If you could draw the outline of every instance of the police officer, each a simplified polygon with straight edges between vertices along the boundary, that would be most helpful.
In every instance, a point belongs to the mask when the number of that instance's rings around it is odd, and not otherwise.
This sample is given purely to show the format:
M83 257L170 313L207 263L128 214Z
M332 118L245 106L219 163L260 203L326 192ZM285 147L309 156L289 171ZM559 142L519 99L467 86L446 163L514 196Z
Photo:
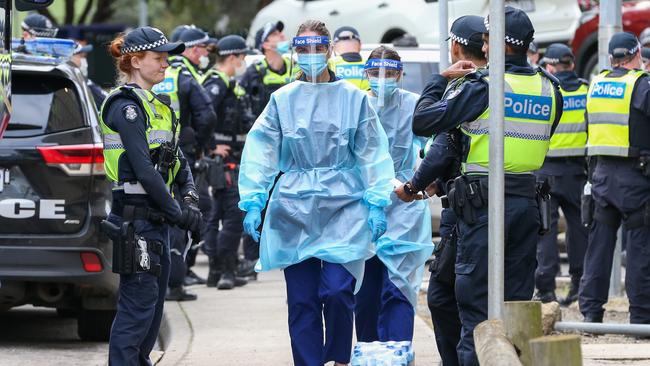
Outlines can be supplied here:
M579 78L574 71L574 57L570 47L557 43L549 46L542 60L546 69L559 80L563 97L563 113L558 127L553 135L544 165L536 174L538 181L547 181L551 188L550 193L551 215L550 230L539 239L537 253L538 264L535 276L537 292L534 298L545 303L557 300L555 293L555 278L559 268L559 258L557 246L557 236L558 208L561 207L567 222L566 242L569 261L569 272L571 276L571 285L568 296L559 302L566 306L577 300L580 280L583 270L583 264L587 243L587 230L581 223L581 196L586 179L585 147L587 138L585 116L586 97L588 89L588 81Z
M368 79L364 77L364 68L365 62L360 53L362 45L359 33L355 28L348 26L344 26L335 31L333 40L334 52L337 55L329 60L329 67L335 72L337 77L347 81L357 86L362 90L369 90L370 87Z
M290 51L290 46L283 32L284 24L280 21L267 23L255 33L255 48L264 53L264 59L249 66L243 76L240 84L245 90L250 100L252 112L255 117L259 116L268 103L271 93L290 82L299 70L293 63L289 56L283 56ZM249 235L244 235L244 258L238 270L240 276L244 276L255 280L257 275L253 270L259 256L259 245L252 240Z
M539 64L540 57L539 48L536 42L531 42L529 45L528 51L527 52L528 62L531 67L537 67Z
M507 6L505 12L506 55L505 59L506 105L505 138L505 249L505 300L531 300L534 288L535 251L540 223L536 197L536 180L532 173L541 167L549 145L550 137L561 116L562 102L556 79L540 69L533 69L527 62L526 52L534 34L532 23L523 11ZM460 365L478 365L473 343L473 328L487 318L487 241L488 221L487 201L489 118L488 97L489 77L481 71L470 73L477 66L467 61L461 61L451 66L447 73L467 74L463 83L446 97L446 101L433 108L424 108L439 100L439 94L447 83L447 78L437 78L432 82L439 83L440 87L430 87L423 95L419 106L427 111L414 113L414 124L429 126L434 134L449 131L459 126L470 142L466 146L462 176L455 179L448 193L449 203L458 217L459 244L455 269L456 278L455 289L462 325L461 338L457 348ZM488 35L484 35L483 52L488 55Z
M185 44L185 49L182 54L170 57L170 66L165 73L165 80L154 87L155 92L169 95L172 106L181 125L179 137L180 148L183 152L192 168L205 151L210 150L215 147L210 146L210 137L216 124L216 116L210 104L210 98L200 84L201 74L198 65L208 59L206 47L209 41L208 35L198 28L189 26L181 30L178 39ZM188 271L184 257L187 251L188 237L184 231L172 228L172 274L170 278L170 293L167 299L180 301L196 299L196 295L186 291L183 287ZM199 206L204 213L208 214L210 198L206 187L198 186ZM196 282L205 283L204 280L195 276ZM194 238L192 243L196 243L199 238Z
M29 15L25 18L21 24L22 32L23 30L22 37L25 40L29 40L33 39L37 37L46 37L51 38L55 37L58 31L58 28L54 27L51 20L45 16L37 13L34 13Z
M151 365L149 355L157 338L170 268L169 225L175 224L185 229L196 230L201 220L200 212L189 203L196 195L191 173L182 153L176 148L175 137L179 126L168 100L151 92L152 86L164 79L163 70L168 67L166 59L168 53L181 53L184 47L181 43L169 43L162 32L152 27L141 27L115 39L111 44L110 51L117 63L121 78L126 83L110 92L101 110L100 119L103 137L106 177L114 183L112 209L107 222L103 223L116 248L112 270L120 274L120 280L117 312L111 331L109 346L109 365ZM170 187L174 182L178 184L178 190L188 204L181 206L171 196Z
M587 117L589 126L587 148L588 156L596 161L591 180L591 192L595 205L579 294L579 306L586 322L603 322L603 306L607 300L612 260L618 228L622 221L626 243L627 258L625 285L630 304L630 323L650 323L650 253L648 246L650 235L650 135L648 94L650 90L650 76L642 71L640 45L635 36L629 33L617 33L609 41L609 52L612 69L603 71L592 80L587 97Z
M643 47L641 50L642 60L645 72L646 71L650 71L650 47Z
M236 277L238 257L237 253L243 230L243 214L238 207L239 195L237 182L239 166L246 136L254 120L247 101L246 92L235 79L243 74L246 70L245 56L249 51L243 38L237 35L229 35L220 39L217 44L217 57L215 67L207 71L203 85L211 96L214 109L220 122L217 127L215 133L217 147L212 153L222 158L225 171L222 182L213 182L212 191L212 211L208 221L205 242L203 249L210 259L209 266L208 287L216 287L220 289L229 289L246 284L246 279Z
M77 43L74 50L73 55L69 60L76 65L80 70L82 74L86 80L86 84L90 91L97 107L101 106L103 102L106 97L106 92L98 85L88 77L88 69L87 54L93 51L93 44L82 45Z
M410 181L395 190L398 197L406 201L414 199L417 192L426 191L429 196L446 194L446 182L460 176L460 163L464 140L462 133L457 129L432 136L433 131L427 120L427 114L439 110L446 102L447 96L454 94L467 80L464 76L465 72L455 73L446 70L440 75L433 75L416 107L413 130L417 135L431 137L433 141L420 166ZM432 318L437 346L444 366L458 365L458 357L456 347L460 339L461 326L454 288L455 279L454 270L457 240L456 215L448 206L441 213L440 234L441 239L434 251L435 259L430 265L431 274L427 294L427 302ZM450 32L452 62L467 61L480 68L485 67L487 61L482 50L483 42L482 37L486 31L483 17L470 15L461 17L453 22Z

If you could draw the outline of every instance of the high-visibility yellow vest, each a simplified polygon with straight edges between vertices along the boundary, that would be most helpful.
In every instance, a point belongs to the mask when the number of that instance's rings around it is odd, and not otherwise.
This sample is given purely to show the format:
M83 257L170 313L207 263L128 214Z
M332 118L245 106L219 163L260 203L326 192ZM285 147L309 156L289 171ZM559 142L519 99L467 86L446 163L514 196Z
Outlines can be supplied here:
M282 74L278 74L270 69L266 59L264 59L254 64L255 69L259 72L265 71L264 73L262 81L264 85L271 86L275 86L279 87L288 83L292 81L299 70L297 66L293 65L291 60L289 58L283 57L285 66L285 72Z
M505 74L506 91L505 96L504 151L504 162L505 172L513 174L522 173L529 173L539 169L543 164L550 142L551 129L556 115L557 108L554 87L549 78L539 72L533 75ZM470 147L466 162L463 165L463 172L471 174L483 174L488 172L489 164L489 107L474 121L461 124L461 131L470 138Z
M172 109L167 105L156 98L152 91L126 86L121 86L111 91L102 106L100 114L100 123L104 147L103 149L104 161L104 166L107 178L111 181L116 182L120 181L118 174L120 157L125 151L120 135L106 124L104 120L110 102L116 97L120 95L136 95L141 108L145 113L147 121L146 136L150 152L158 148L162 144L166 142L170 142L174 139ZM180 168L180 163L177 158L175 163L167 175L167 186L171 185Z
M350 62L345 60L340 56L336 56L328 61L330 69L335 72L336 76L341 79L352 83L360 89L365 91L370 89L369 81L364 75L365 60Z
M638 70L630 70L624 75L617 77L607 77L611 71L606 70L593 79L590 86L587 98L588 133L587 152L589 156L600 155L626 157L630 156L629 118L633 90L637 79L646 73Z
M585 115L588 86L582 84L576 91L567 91L561 88L560 91L563 97L563 113L559 123L551 139L549 150L547 154L548 157L561 157L584 156L587 139L587 128L585 119Z
M179 76L182 71L188 71L194 79L201 83L202 79L202 76L198 70L193 66L189 60L184 57L175 56L169 60L174 63L165 70L165 77L163 81L153 86L152 91L157 94L165 94L169 95L171 102L171 106L173 109L177 119L180 119L181 112L178 92L179 88Z
M201 85L204 85L207 80L214 75L219 77L225 84L227 88L230 88L230 78L224 72L213 69L211 69L202 75L201 81ZM246 90L240 86L238 82L235 82L235 86L233 88L233 92L238 99L246 94Z

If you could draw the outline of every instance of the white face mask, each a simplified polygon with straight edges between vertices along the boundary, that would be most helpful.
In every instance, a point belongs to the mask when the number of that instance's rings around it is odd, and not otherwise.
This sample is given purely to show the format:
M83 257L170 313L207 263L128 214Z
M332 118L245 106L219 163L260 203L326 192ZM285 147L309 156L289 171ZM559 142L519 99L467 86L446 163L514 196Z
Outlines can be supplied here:
M88 76L88 66L87 59L85 58L81 58L79 68L83 76L86 77Z
M208 56L200 56L199 61L199 65L198 65L200 69L206 69L208 66L210 61Z
M247 68L246 63L244 60L242 60L239 67L235 68L235 77L239 77L243 75L246 71Z

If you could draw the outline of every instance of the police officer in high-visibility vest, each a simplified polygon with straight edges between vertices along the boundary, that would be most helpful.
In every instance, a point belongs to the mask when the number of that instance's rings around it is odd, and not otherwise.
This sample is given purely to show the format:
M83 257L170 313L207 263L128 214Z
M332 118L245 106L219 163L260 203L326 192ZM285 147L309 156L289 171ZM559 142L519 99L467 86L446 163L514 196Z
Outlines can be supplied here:
M536 174L538 181L547 180L550 186L551 221L549 231L539 238L537 253L538 262L535 279L537 290L535 299L544 302L557 301L555 293L555 278L560 265L557 243L558 208L561 208L567 223L566 242L569 261L569 271L571 278L571 286L567 297L560 300L561 304L567 306L577 301L579 284L582 275L584 258L587 244L587 230L581 221L581 196L586 179L586 149L587 131L585 119L586 96L588 89L588 82L578 77L574 70L574 57L570 48L564 44L556 43L548 47L542 60L546 70L554 75L559 80L563 97L563 112L560 123L551 139L549 150L543 166Z
M432 76L417 104L413 117L413 131L416 135L431 137L432 141L419 167L408 184L412 188L411 193L426 191L431 196L435 194L442 196L446 195L446 183L460 175L460 164L462 157L463 145L468 139L457 129L434 135L430 123L435 121L440 109L447 103L447 97L455 94L457 89L470 79L463 78L466 72L451 72L447 70ZM458 356L456 347L460 340L461 326L455 292L455 281L454 268L458 233L456 216L451 208L446 207L441 211L440 226L440 242L436 243L434 252L435 256L429 267L431 274L427 291L427 304L431 314L437 346L444 366L458 366ZM453 64L461 60L472 62L477 68L485 68L487 61L482 50L483 42L482 37L487 31L484 24L484 17L469 15L456 19L451 26L449 37L451 41L450 55ZM408 201L414 199L415 195L407 194L404 185L395 190L399 198Z
M365 62L360 53L362 45L359 33L355 28L349 26L345 26L336 30L333 38L334 52L336 56L329 60L329 66L335 73L338 78L345 80L357 86L362 90L369 90L370 88L368 79L364 75L364 68Z
M255 48L263 53L264 59L256 62L249 66L240 81L240 85L244 88L250 101L252 113L255 117L259 116L269 101L272 93L293 80L299 69L291 60L289 56L290 46L283 32L284 24L280 21L267 23L255 33ZM244 235L244 259L238 270L239 276L245 276L251 279L256 279L257 274L253 269L259 257L259 244L253 241L248 235Z
M238 208L239 194L237 182L240 160L247 134L254 121L254 117L247 102L246 92L235 79L242 76L246 69L245 56L249 51L244 39L237 35L229 35L220 39L217 44L217 57L215 67L206 72L203 84L212 99L214 108L220 122L214 132L217 148L213 154L221 156L224 170L221 181L212 182L212 210L207 223L207 229L203 251L209 256L209 272L207 286L222 289L229 289L246 284L246 279L236 277L238 258L238 249L243 230L243 212Z
M179 54L185 47L180 43L169 43L162 32L152 27L141 27L115 39L111 44L110 51L116 62L123 85L110 92L101 108L100 121L103 138L106 177L114 183L112 208L107 220L101 224L114 243L113 271L120 274L120 279L117 312L111 331L109 346L109 365L151 365L149 355L156 341L161 320L165 293L170 270L169 227L174 224L187 230L197 230L201 220L200 212L195 206L197 198L191 173L183 154L178 151L175 140L178 124L168 100L151 92L151 87L164 79L164 70L168 67L167 54ZM184 202L181 206L171 195L171 187L176 183Z
M172 55L169 60L170 66L165 73L165 80L152 88L156 93L169 95L171 104L180 123L179 144L192 169L204 152L212 149L210 137L216 124L216 116L210 104L210 98L200 84L201 78L200 65L207 63L207 52L206 48L210 40L207 34L200 29L193 26L181 27L177 36L179 41L184 43L186 48L181 55ZM172 245L172 273L170 277L170 293L167 299L176 301L195 300L197 296L184 289L187 274L192 275L194 282L205 283L204 279L198 277L188 270L184 257L187 252L188 239L185 232L176 228L171 231ZM199 206L204 215L208 214L210 210L209 205L210 199L207 187L203 186L197 186L199 197Z
M505 169L505 300L531 300L534 289L535 255L540 222L536 189L536 179L532 173L541 167L547 152L553 130L558 125L562 109L562 98L555 78L541 69L534 69L527 63L526 52L534 34L534 27L525 12L508 6L505 10L506 73L504 159ZM481 70L474 72L476 65L467 61L460 61L450 67L449 72L466 73L466 81L445 98L447 102L426 114L433 133L440 133L459 127L469 140L462 167L463 175L455 179L448 192L449 204L458 217L459 240L455 270L456 278L455 289L462 326L460 342L457 347L460 365L478 365L473 338L474 326L487 319L488 252L488 216L489 124L488 92L490 78ZM484 38L483 52L488 55L488 34ZM446 84L447 78L437 78L437 83ZM413 187L406 184L405 189L413 191ZM485 20L489 32L489 21Z
M602 322L604 310L603 305L607 302L613 254L618 228L622 222L627 254L625 286L630 305L630 323L650 323L650 211L650 104L647 99L650 92L650 76L643 71L639 43L636 37L629 33L617 33L610 39L609 50L612 69L603 71L592 80L587 97L587 111L588 129L587 152L590 160L595 159L595 167L590 178L594 209L579 296L579 306L586 322Z

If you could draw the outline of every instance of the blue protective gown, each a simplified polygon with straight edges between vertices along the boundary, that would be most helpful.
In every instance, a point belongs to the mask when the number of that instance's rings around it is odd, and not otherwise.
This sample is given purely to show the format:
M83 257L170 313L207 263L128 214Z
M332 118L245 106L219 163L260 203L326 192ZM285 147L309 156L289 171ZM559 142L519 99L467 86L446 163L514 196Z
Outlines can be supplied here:
M386 233L376 242L376 254L388 269L389 278L411 303L415 307L417 303L417 296L422 280L425 262L433 252L431 221L431 215L427 201L421 200L408 203L402 201L392 192L390 206L386 208L387 220L388 225ZM411 180L415 171L419 152L426 142L426 139L414 135L411 128L412 118L419 95L398 88L390 97L385 98L384 107L376 108L382 125L388 137L391 155L397 179L403 182ZM369 97L374 108L377 104L377 97Z
M260 257L256 270L263 271L290 266L312 257L332 263L341 263L357 279L357 289L361 285L365 260L374 255L371 232L367 222L369 205L384 207L390 205L392 188L391 179L395 176L386 134L366 94L342 79L334 82L313 84L308 82L296 81L283 87L271 95L270 101L249 132L243 152L239 178L240 200L239 207L244 211L263 208L269 198L260 244ZM279 171L284 173L279 179L270 198L268 193Z

